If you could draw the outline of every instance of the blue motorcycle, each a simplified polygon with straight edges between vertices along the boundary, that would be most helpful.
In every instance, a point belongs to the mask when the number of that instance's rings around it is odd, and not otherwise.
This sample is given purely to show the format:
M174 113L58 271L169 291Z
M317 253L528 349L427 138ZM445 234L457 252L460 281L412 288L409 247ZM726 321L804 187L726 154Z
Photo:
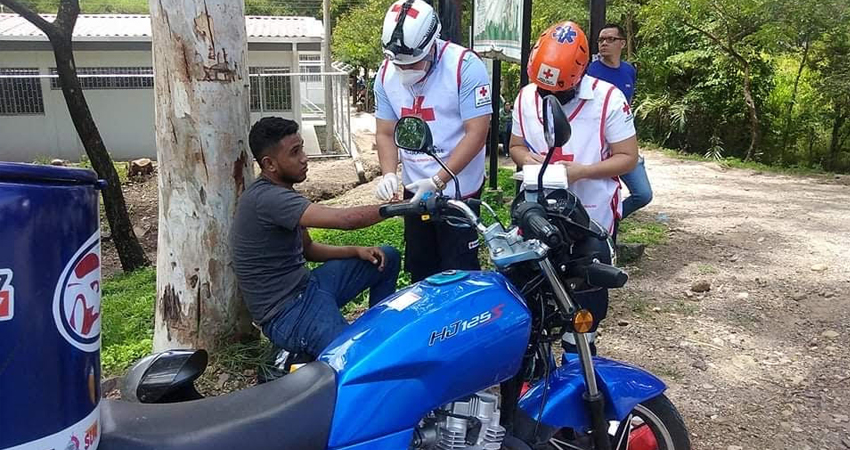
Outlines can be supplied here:
M337 450L469 449L690 450L688 433L680 414L664 394L666 384L645 370L593 355L587 336L596 319L574 300L574 293L583 289L622 287L628 275L613 266L601 263L593 243L608 238L590 219L578 199L565 189L525 189L512 204L513 226L483 225L475 211L486 203L434 196L417 203L384 205L383 216L415 215L476 228L483 237L496 270L476 272L452 271L437 274L394 294L363 314L314 361L275 381L214 398L200 398L192 384L206 364L205 353L177 351L150 357L130 371L131 396L144 403L106 400L101 406L102 450L274 449ZM397 122L395 138L398 147L435 156L427 123L409 116ZM553 96L544 100L544 127L550 149L567 143L570 133L568 121ZM553 348L567 337L574 345L558 359ZM553 151L549 151L536 184L543 187L543 176Z

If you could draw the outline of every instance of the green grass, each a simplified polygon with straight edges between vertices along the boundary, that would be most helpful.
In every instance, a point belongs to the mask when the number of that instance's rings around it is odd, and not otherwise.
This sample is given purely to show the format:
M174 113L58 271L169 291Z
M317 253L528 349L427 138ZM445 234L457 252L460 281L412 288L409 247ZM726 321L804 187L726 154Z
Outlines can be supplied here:
M620 222L618 236L617 238L619 243L641 243L650 246L654 246L664 244L667 240L668 235L666 226L660 223L639 221L631 219L626 219Z
M658 151L670 157L682 160L706 162L717 162L721 167L728 168L745 169L749 170L790 175L802 175L806 176L815 175L834 175L834 173L825 171L821 169L798 165L788 166L770 165L754 161L743 161L742 159L734 157L727 157L717 160L710 158L706 158L700 154L686 153L679 150L660 147L651 144L645 146Z
M128 179L129 162L123 161L117 161L113 159L113 165L117 173L121 184L125 184L128 182L129 178ZM76 165L79 167L94 170L89 159L86 155L81 155L80 162Z
M648 300L642 297L636 297L634 298L629 298L627 302L629 307L632 312L639 316L645 313L649 310L650 305Z
M701 264L697 264L697 270L699 274L704 275L714 274L718 273L717 269L712 266L708 264L704 264L700 263Z
M115 161L113 158L113 164L117 172L121 184L124 184L128 182L128 176L129 162L123 161ZM76 167L88 169L93 169L90 161L85 154L80 156L80 162L71 164L72 167ZM33 160L33 164L46 165L50 165L52 160L52 159L46 156L40 155Z
M154 309L156 294L156 273L154 268L147 268L128 274L123 274L108 278L103 284L101 313L102 317L102 364L105 375L119 375L132 363L151 352L152 346Z
M516 181L512 179L515 170L507 168L501 167L498 170L498 177L497 184L500 192L495 192L485 189L481 199L491 206L495 211L501 222L506 226L510 224L510 204L514 197L516 186ZM482 216L487 224L493 219L488 214L482 211ZM489 179L486 184L489 186Z
M679 313L686 316L694 316L698 311L698 305L691 301L681 299L675 302L671 307L671 310Z

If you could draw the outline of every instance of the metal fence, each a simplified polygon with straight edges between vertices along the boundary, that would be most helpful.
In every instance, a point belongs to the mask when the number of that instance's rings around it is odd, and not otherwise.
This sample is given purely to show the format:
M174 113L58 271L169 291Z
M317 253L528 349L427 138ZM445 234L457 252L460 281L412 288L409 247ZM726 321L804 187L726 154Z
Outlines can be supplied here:
M290 113L293 119L302 123L303 134L312 134L308 127L312 127L316 132L327 123L328 113L333 115L333 133L340 150L324 149L321 155L310 155L317 156L352 155L353 145L351 134L351 122L352 104L349 85L349 73L340 70L329 72L303 72L295 73L283 70L272 72L267 69L259 73L251 73L252 112L258 112L262 116L268 116L283 112ZM325 89L329 84L333 101L331 105L325 105ZM324 141L319 137L319 147L327 147ZM298 104L300 108L294 109L290 107L294 104ZM268 99L277 99L271 103Z
M332 149L323 149L310 155L316 157L340 155L352 156L353 147L350 122L352 104L349 89L349 75L344 66L335 65L333 72L291 72L290 67L249 67L249 103L253 121L261 117L276 115L287 117L300 122L305 139L312 138L317 141L316 134L327 122L328 113L333 115L333 134L339 147ZM0 120L7 116L34 116L67 115L56 70L52 67L46 69L30 68L0 68ZM121 104L119 90L150 90L153 102L154 75L151 67L79 67L78 74L82 88L90 95L89 91L108 90L114 104ZM325 88L327 84L332 91L333 103L325 106ZM60 96L49 102L47 96ZM325 146L325 142L316 142L320 148ZM61 103L61 108L49 107ZM150 117L151 129L155 118ZM114 113L120 115L122 110L118 109Z

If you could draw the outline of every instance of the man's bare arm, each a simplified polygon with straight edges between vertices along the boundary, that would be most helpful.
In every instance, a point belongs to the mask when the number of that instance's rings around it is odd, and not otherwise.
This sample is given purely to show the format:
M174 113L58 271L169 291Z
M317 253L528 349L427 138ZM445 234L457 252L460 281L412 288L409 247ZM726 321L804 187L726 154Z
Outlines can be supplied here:
M396 121L376 119L376 141L379 160L382 174L392 173L396 173L398 162L398 149L395 144L394 139L394 133Z
M375 205L346 208L334 208L316 204L310 204L302 215L299 224L304 227L313 228L323 228L349 230L364 228L370 226L383 220L379 213L379 209L380 205Z

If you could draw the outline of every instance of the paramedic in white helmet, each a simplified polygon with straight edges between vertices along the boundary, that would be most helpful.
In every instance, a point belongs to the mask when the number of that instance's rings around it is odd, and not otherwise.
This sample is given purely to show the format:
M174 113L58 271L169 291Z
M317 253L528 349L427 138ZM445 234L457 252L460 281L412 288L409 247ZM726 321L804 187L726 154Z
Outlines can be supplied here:
M461 198L479 197L483 186L485 165L485 143L488 133L491 110L491 93L489 77L484 64L475 53L459 45L439 39L440 22L433 8L422 0L401 0L392 4L385 16L381 40L386 58L376 75L375 86L378 155L383 176L378 183L376 194L381 201L392 201L398 199L400 185L396 170L401 159L404 192L402 198L417 201L425 194L441 191L448 196L455 197L455 187L448 174L429 156L397 149L393 137L395 124L401 117L416 116L426 121L432 131L436 153L458 177ZM419 217L405 217L405 267L414 282L441 271L451 269L478 270L478 238L475 229L453 227L444 223L423 222Z

